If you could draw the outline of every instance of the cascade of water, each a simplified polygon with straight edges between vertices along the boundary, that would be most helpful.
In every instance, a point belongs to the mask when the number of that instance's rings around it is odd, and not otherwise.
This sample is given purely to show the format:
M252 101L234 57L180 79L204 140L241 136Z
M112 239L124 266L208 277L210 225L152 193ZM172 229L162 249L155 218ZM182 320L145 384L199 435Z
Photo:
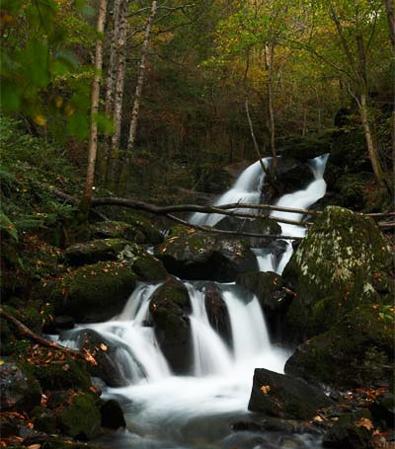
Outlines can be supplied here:
M228 373L231 366L231 358L227 347L220 337L211 326L208 319L205 303L204 293L191 285L193 284L186 284L188 289L192 307L192 312L190 319L193 347L193 359L194 363L193 372L195 376L211 375L216 374L224 374Z
M219 197L214 204L215 206L226 204L241 202L253 204L258 204L261 196L261 189L265 176L260 161L257 161L246 168L235 182L232 188ZM223 217L223 215L217 214L195 213L190 216L189 221L194 224L213 226L219 222ZM266 158L261 160L266 167L268 167L271 158ZM249 213L255 213L255 210L248 210Z

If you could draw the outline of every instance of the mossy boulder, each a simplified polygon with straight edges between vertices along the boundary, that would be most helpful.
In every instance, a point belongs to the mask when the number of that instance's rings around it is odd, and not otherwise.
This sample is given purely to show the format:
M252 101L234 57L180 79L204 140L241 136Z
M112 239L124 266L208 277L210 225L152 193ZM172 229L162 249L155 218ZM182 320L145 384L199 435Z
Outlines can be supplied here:
M198 280L204 279L222 282L230 282L234 280L239 272L257 270L257 264L256 257L250 248L248 242L238 239L225 238L216 235L193 230L183 231L178 231L175 233L171 233L164 243L156 248L155 255L162 260L167 270L172 274L185 279Z
M339 387L350 387L370 385L393 382L393 374L391 366L393 359L393 329L394 323L393 308L386 306L380 306L376 304L356 306L353 311L345 315L342 321L327 331L306 341L298 347L293 355L286 363L285 372L305 379Z
M392 259L388 243L372 219L343 208L331 206L326 208L315 222L291 259L283 274L286 281L298 294L290 307L287 318L289 328L297 334L310 336L325 331L360 304L392 304L393 284L391 279Z
M285 315L293 298L292 292L285 287L285 282L281 276L273 272L254 272L248 272L239 274L235 282L256 295L267 320L270 330L271 335L278 339L281 337L281 332Z
M118 238L109 238L105 239L98 239L83 243L78 243L68 247L65 251L65 258L67 263L72 266L81 266L87 264L93 264L100 261L116 260L118 255L129 243L127 240Z
M60 429L67 435L77 439L85 440L89 440L98 435L101 424L101 417L99 401L97 397L90 393L78 393L73 395L65 406L60 407L57 411L58 420Z
M138 245L134 244L130 244L125 247L119 255L119 259L126 261L134 272L140 281L152 283L156 283L164 281L169 275L163 264L159 259L148 253L145 249Z
M330 406L332 402L319 388L311 385L301 379L298 379L291 376L277 373L264 369L255 369L252 392L248 407L252 411L262 413L271 416L289 419L311 419L317 412L321 408Z
M40 403L42 391L38 382L30 372L18 366L12 362L7 362L0 365L0 410L4 411L18 409L16 410L29 411Z
M151 314L156 336L163 352L171 367L177 373L187 373L191 365L192 359L192 352L190 330L190 324L188 315L191 311L191 305L188 291L183 283L173 278L169 278L166 282L157 289L152 296L149 309Z
M70 315L79 322L91 322L104 321L121 312L129 296L135 287L137 278L127 261L112 261L110 262L98 262L97 264L84 266L71 271L58 279L47 282L45 288L51 301L54 305L57 314L63 314Z

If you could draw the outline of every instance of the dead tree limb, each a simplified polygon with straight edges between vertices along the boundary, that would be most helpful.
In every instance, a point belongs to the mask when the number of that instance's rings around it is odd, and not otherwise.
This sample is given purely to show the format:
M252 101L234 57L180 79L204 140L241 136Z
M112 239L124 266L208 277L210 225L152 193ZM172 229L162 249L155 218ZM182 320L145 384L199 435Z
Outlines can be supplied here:
M4 318L15 326L17 330L22 336L27 338L42 346L52 349L57 350L61 352L81 358L85 359L84 354L79 351L69 348L64 347L39 335L35 333L24 324L13 316L0 307L0 316Z

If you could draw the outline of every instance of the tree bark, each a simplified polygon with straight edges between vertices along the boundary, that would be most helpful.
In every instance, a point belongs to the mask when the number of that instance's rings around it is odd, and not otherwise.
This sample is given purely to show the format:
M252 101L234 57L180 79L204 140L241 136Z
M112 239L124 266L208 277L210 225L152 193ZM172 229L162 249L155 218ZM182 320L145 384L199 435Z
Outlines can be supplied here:
M151 11L146 24L143 43L141 53L141 58L138 71L138 75L132 112L128 144L128 157L130 158L135 146L136 136L140 104L145 77L146 65L152 25L157 11L157 0L153 0L151 7Z
M117 65L116 66L115 91L114 96L113 117L114 129L114 133L112 137L111 145L112 151L118 148L120 144L121 127L122 119L122 108L124 91L125 69L125 64L126 56L125 52L126 48L126 38L128 27L127 13L129 0L123 0L120 7L119 18L119 25L116 42Z
M266 45L264 53L265 62L265 66L267 73L268 77L267 84L268 106L269 120L270 142L270 146L273 159L272 164L272 169L275 174L277 166L277 161L275 141L275 119L273 103L273 71L274 49L274 45L272 42L270 45Z
M97 114L99 110L100 83L103 60L103 41L102 36L104 29L106 14L107 0L100 0L97 21L97 31L99 36L96 42L95 59L95 73L91 89L91 115L90 134L88 152L88 163L84 190L81 207L84 211L89 209L92 197L94 182L97 151L98 132L97 125Z

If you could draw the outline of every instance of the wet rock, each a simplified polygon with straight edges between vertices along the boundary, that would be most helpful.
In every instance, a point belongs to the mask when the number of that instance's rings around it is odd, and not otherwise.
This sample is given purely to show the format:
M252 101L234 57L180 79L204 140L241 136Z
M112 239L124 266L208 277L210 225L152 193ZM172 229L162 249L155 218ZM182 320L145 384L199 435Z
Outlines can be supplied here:
M276 176L277 176L276 183L279 190L277 195L279 196L301 190L314 180L313 173L309 165L306 161L306 159L302 162L289 157L281 157L278 161Z
M248 272L237 275L236 283L256 295L267 320L271 335L278 339L280 338L284 318L287 311L288 307L294 296L292 292L285 286L285 283L281 276L273 272Z
M107 428L114 430L121 428L126 428L126 423L124 417L123 412L119 404L116 400L112 399L107 401L102 405L100 409L101 417L101 426Z
M327 330L359 305L366 304L377 304L381 305L392 304L393 286L391 278L392 260L388 243L372 219L342 208L332 206L326 208L310 229L307 236L300 244L284 271L283 276L286 281L297 293L297 299L291 303L287 318L289 329L296 334L302 336L311 336Z
M78 334L69 336L67 333L61 336L66 339L71 338L75 341L78 347L87 351L95 358L97 365L90 365L89 370L90 374L103 380L108 386L116 388L128 385L133 378L133 376L127 363L123 364L122 361L126 359L123 355L130 359L129 348L118 341L112 341L93 330L89 329L85 329ZM140 367L141 374L143 374L142 368ZM136 369L140 368L136 365Z
M98 435L101 423L101 417L98 400L95 396L89 393L77 393L71 397L69 402L63 407L57 410L57 415L60 429L67 435L80 440L89 440Z
M248 243L242 240L219 237L215 235L191 230L187 231L176 228L170 235L163 244L156 249L155 255L162 260L167 270L171 273L184 279L199 280L204 279L222 282L230 282L234 280L239 272L257 270L257 264L255 255L250 249Z
M217 229L247 233L258 234L281 234L281 228L277 222L267 217L260 216L255 219L242 218L226 216L218 222L215 226ZM272 239L259 238L253 237L247 237L251 247L258 248L266 246L272 242Z
M233 181L233 176L230 175L229 172L218 166L213 166L210 162L209 164L203 165L198 166L197 172L195 175L198 180L197 184L193 187L197 190L204 192L210 193L219 194L227 190L231 185Z
M55 434L57 431L57 420L55 414L49 409L42 407L36 407L32 413L34 428L39 431L51 434Z
M81 266L87 264L93 264L100 261L115 260L117 259L117 255L128 245L128 240L112 238L110 239L103 239L95 240L83 243L78 243L68 247L65 251L65 259L68 264L72 266Z
M278 154L284 158L289 158L303 162L326 153L331 153L332 149L332 137L330 133L321 133L323 134L312 136L303 136L291 138L287 138L284 142L280 143L278 147Z
M136 276L126 261L117 262L103 262L78 268L55 280L48 281L44 289L55 308L57 314L71 315L77 322L95 322L104 321L121 312L136 284Z
M30 410L40 403L42 391L38 382L31 374L21 369L15 363L7 362L0 365L0 410L5 411L13 409L24 410Z
M204 292L205 294L205 305L209 321L214 330L231 346L232 336L230 318L226 304L223 299L220 291L215 283L209 283L205 288Z
M257 368L254 373L253 386L250 401L248 406L249 410L280 418L301 419L309 419L313 417L319 409L331 405L331 400L317 387L311 385L300 379L291 376L279 374L265 369Z
M192 356L190 330L190 324L188 316L191 310L190 298L187 290L183 283L171 277L153 293L149 308L158 341L165 356L175 373L187 373L192 361Z

